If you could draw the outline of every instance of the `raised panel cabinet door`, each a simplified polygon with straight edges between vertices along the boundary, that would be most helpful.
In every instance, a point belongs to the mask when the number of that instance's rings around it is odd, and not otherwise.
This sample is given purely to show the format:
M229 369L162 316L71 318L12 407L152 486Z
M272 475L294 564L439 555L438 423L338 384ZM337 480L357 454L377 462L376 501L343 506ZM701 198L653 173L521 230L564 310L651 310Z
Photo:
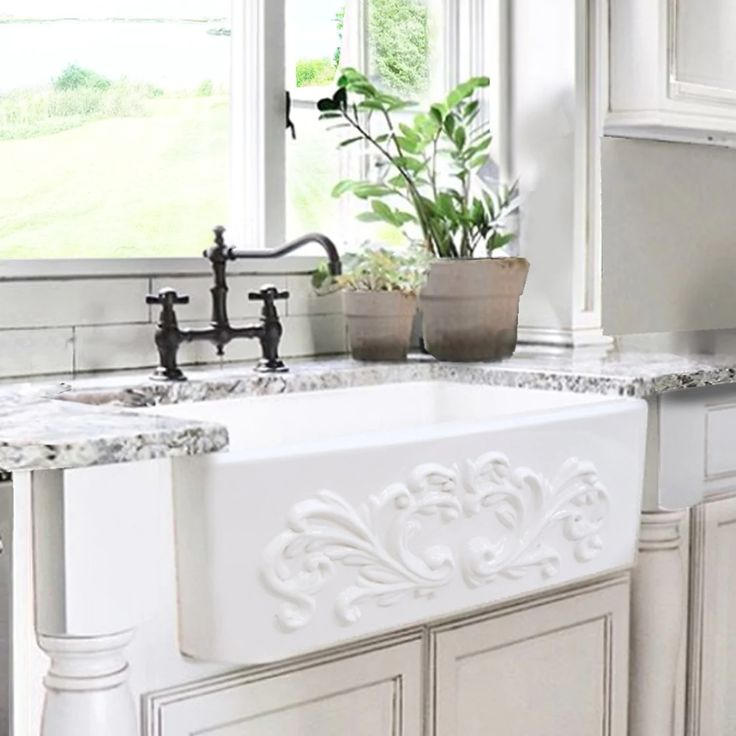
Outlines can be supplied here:
M244 672L151 695L147 698L144 734L148 736L286 736L421 736L422 644L420 638L406 642L315 664L261 670L255 674Z
M480 619L474 623L439 630L431 637L434 669L431 697L432 736L627 736L627 676L629 585L628 576L613 581L572 591L553 600L533 602Z
M691 602L688 710L689 715L688 736L736 736L736 495L707 501L693 511L692 526L691 566L692 572Z

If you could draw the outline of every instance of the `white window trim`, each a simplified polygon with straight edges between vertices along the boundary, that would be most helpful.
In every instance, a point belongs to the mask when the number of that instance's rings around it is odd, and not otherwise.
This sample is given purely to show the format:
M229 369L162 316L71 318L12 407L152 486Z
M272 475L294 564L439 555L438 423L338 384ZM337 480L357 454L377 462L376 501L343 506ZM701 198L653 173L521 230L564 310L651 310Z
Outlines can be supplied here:
M285 0L233 0L232 33L233 44L231 78L231 220L226 239L239 247L254 249L277 247L285 242L286 185L285 90ZM501 103L506 96L505 64L498 62L505 54L502 17L508 0L433 0L440 3L443 16L445 86L448 90L462 79L474 75L489 74L499 82L494 88L495 103L487 106L493 129L505 138L506 126L496 112L505 108ZM202 257L96 259L0 260L0 281L34 279L194 275L207 273L210 267ZM310 272L320 261L318 257L290 256L286 258L263 261L240 261L233 264L232 271L236 273ZM365 65L367 24L360 22L355 29L362 51L354 63ZM361 20L365 18L365 0L347 0L356 3ZM265 114L255 117L247 111L255 101ZM257 43L242 42L247 34L251 39L255 28ZM238 206L239 201L253 203L248 209ZM496 154L505 170L503 151ZM203 250L210 244L206 239L202 241Z

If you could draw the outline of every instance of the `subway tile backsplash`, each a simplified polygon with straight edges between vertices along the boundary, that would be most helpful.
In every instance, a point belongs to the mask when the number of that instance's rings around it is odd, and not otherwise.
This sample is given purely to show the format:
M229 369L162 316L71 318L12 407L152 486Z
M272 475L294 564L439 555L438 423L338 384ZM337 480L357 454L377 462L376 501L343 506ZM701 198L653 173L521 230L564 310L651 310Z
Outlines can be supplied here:
M143 322L149 321L149 309L144 301L149 289L149 278L124 279L107 279L9 281L0 283L0 329L14 328L19 329L43 327L70 327L82 325L113 324Z
M177 309L181 325L203 327L209 321L211 276L151 277L12 281L0 282L0 378L107 370L154 368L158 360L153 338L159 309L145 306L145 295L164 287L172 287L190 296L190 304ZM230 275L229 313L234 324L258 318L260 304L248 301L248 294L267 282L292 292L289 302L279 304L285 330L281 352L285 358L342 353L346 351L346 332L340 294L317 298L312 292L308 274L280 274ZM180 347L181 365L219 362L212 346L205 342ZM236 340L228 346L225 361L255 361L261 354L256 340Z

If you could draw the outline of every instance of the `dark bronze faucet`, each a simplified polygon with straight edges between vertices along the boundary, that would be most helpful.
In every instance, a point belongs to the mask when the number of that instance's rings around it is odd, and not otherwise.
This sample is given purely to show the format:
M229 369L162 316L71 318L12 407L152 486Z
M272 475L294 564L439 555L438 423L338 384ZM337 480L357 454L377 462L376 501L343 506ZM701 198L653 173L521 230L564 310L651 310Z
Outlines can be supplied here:
M224 355L225 346L235 338L257 338L261 343L262 356L255 369L262 372L283 372L288 370L279 356L278 350L283 331L275 301L289 298L289 292L280 291L273 285L265 285L257 292L248 294L250 301L263 301L260 319L258 323L237 327L230 325L227 309L227 299L228 289L226 275L227 261L253 258L258 259L277 258L288 254L308 244L317 243L323 247L329 257L329 269L333 275L341 274L341 263L336 246L328 237L318 233L307 235L275 250L251 251L241 250L225 245L224 239L225 227L214 228L214 245L202 253L210 261L215 281L211 289L212 307L211 320L208 328L196 330L179 328L175 310L175 306L189 303L189 296L180 295L173 289L163 289L156 295L149 295L146 300L148 304L162 306L155 339L161 362L151 378L157 380L180 381L186 379L177 362L177 354L181 344L201 340L209 341L214 345L218 356Z

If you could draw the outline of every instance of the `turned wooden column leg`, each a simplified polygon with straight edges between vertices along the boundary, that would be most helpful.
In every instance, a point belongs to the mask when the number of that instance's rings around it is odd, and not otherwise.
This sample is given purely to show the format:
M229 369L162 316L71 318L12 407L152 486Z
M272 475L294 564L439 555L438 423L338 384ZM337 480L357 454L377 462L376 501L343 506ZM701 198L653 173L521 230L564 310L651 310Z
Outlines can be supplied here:
M90 637L38 636L39 646L50 656L50 667L44 681L46 692L41 731L42 736L138 736L138 729L136 711L128 683L128 665L123 651L133 637L130 631L108 635Z
M677 699L679 688L678 660L683 646L683 628L687 602L687 511L643 513L639 547L639 558L632 577L630 709L630 736L675 736Z
M50 664L44 679L45 693L42 715L41 736L139 736L137 709L129 683L129 667L125 650L131 641L138 618L131 586L126 575L127 536L116 531L125 509L113 487L101 488L92 483L75 486L68 484L62 471L36 471L32 477L34 557L35 626L38 645L49 656ZM111 508L121 509L121 513L110 513Z

